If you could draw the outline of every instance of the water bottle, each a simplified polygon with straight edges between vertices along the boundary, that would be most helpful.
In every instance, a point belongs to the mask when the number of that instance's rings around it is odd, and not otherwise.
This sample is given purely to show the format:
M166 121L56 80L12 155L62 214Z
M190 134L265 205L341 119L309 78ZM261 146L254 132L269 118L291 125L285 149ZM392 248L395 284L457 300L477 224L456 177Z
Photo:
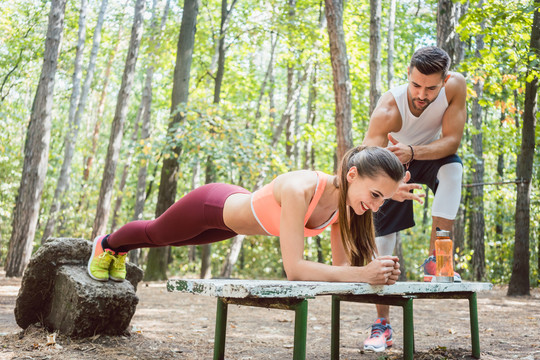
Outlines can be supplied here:
M450 238L450 231L437 229L436 234L435 248L436 262L436 282L444 282L446 283L454 281L453 252L453 242Z

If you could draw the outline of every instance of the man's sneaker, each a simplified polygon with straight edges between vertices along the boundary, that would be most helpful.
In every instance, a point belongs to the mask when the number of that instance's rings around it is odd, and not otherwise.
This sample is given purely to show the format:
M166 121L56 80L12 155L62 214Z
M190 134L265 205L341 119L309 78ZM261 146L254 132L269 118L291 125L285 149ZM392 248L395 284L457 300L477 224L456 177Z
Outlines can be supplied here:
M105 236L99 236L94 239L91 255L89 259L87 268L89 276L94 279L100 281L109 281L109 269L114 257L113 252L107 249L105 251L102 247L102 241Z
M424 267L424 282L432 282L435 280L436 268L436 258L434 255L430 255L424 262L420 267ZM461 277L457 272L454 272L454 282L462 282Z
M127 253L119 253L113 256L113 259L110 265L109 272L109 277L111 280L121 282L125 280L126 276L126 261Z
M386 319L382 318L378 318L372 326L371 333L370 337L364 341L364 350L369 350L377 352L383 352L387 347L391 347L393 343L393 339L392 337L393 333L391 325L387 323Z
M436 258L434 255L430 255L424 262L420 267L423 267L424 273L424 282L432 282L435 276L436 270Z

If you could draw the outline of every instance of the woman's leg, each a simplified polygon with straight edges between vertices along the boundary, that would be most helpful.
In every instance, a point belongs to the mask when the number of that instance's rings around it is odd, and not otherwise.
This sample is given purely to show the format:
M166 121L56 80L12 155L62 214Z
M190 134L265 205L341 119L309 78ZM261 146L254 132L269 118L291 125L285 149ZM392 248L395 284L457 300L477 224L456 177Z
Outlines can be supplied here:
M226 200L231 194L241 192L249 193L248 191L237 186L224 184L208 184L192 191L180 199L155 220L145 221L134 221L125 225L115 232L109 235L107 242L112 250L123 252L142 247L152 247L173 245L177 246L209 243L226 239L237 235L225 226L223 219L223 206Z

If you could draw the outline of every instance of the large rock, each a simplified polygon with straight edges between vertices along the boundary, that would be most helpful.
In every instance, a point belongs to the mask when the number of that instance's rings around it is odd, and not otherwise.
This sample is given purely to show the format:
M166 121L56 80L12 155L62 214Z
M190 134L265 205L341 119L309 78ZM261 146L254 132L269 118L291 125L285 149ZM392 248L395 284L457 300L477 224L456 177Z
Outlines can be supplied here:
M92 279L86 274L86 269L80 266L64 265L58 269L51 298L51 311L43 321L43 325L49 329L58 330L62 333L74 337L87 337L97 334L122 335L126 330L136 309L138 299L130 282L115 283L111 281L102 283Z
M91 242L83 239L59 238L51 239L41 246L31 259L24 273L15 308L15 317L18 325L25 329L32 324L40 322L51 331L58 330L67 336L82 337L98 334L121 334L125 332L134 313L138 299L135 293L138 282L142 280L143 274L142 270L131 263L127 263L127 282L119 283L110 281L102 283L91 279L85 272L91 249Z

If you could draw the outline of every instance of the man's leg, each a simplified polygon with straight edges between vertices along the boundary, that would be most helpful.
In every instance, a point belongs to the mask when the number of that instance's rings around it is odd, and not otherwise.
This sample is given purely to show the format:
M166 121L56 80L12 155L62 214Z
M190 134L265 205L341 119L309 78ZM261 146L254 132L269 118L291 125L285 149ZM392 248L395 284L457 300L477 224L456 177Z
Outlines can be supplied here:
M442 165L437 172L438 185L436 190L432 207L432 227L429 251L430 256L434 254L437 227L438 229L452 231L455 217L456 217L461 199L461 184L463 168L461 163L453 162ZM425 274L429 274L434 275L435 265L434 258L431 262L429 258L424 264ZM426 276L424 280L429 282L430 276ZM461 281L459 274L454 279Z
M392 329L390 325L389 312L390 307L387 305L382 305L376 304L377 312L377 318L372 327L370 336L364 341L364 350L383 351L388 347L392 345ZM387 255L391 255L393 254L396 242L396 233L392 233L390 234L376 237L375 240L379 256Z
M447 230L452 231L453 223L458 211L461 199L461 187L463 168L461 164L456 162L452 162L441 166L437 173L438 186L436 190L432 207L432 217L433 219L430 246L430 254L434 248L436 236L436 228L438 227L442 230Z
M445 230L452 231L454 222L453 218L452 220L446 219L441 217L433 216L432 219L432 227L429 252L430 254L434 254L436 235L436 229L439 228L442 230Z

